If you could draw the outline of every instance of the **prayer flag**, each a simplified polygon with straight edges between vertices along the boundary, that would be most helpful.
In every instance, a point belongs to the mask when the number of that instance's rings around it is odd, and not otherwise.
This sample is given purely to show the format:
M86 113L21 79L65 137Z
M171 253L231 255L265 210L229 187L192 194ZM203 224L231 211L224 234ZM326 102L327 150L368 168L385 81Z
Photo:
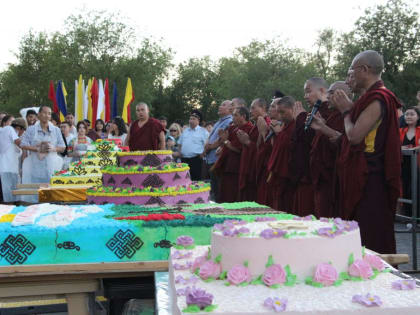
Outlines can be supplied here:
M105 105L105 96L103 83L102 79L99 80L98 95L98 102L97 115L96 119L103 119L104 115Z
M76 122L80 121L84 119L84 102L83 97L84 91L84 84L82 79L82 75L80 73L79 80L75 82L77 83L76 87L75 98L75 114Z
M109 82L108 77L105 81L104 94L105 92L105 122L107 122L110 120L111 116L111 112L109 94Z
M130 104L132 103L134 99L134 95L130 78L128 78L127 82L126 91L125 95L123 108L122 117L125 122L126 123L130 123L131 121Z
M67 115L66 101L66 97L67 93L64 86L63 82L60 79L58 82L56 95L57 99L57 102L60 113L60 120L63 121L65 120L65 116Z
M48 97L52 102L53 104L53 112L58 114L59 112L59 110L57 102L56 95L54 89L54 84L52 80L50 82Z
M117 116L118 116L117 99L118 98L117 87L116 83L114 80L113 87L113 91L112 104L111 119L112 119Z

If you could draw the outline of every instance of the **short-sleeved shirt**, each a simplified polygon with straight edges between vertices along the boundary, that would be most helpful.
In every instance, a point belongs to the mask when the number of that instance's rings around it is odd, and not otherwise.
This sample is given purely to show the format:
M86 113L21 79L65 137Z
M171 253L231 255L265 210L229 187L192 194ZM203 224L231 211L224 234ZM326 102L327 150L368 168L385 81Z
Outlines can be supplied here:
M212 130L209 136L208 143L211 144L215 143L219 138L218 131L226 129L231 123L232 121L232 115L228 115L226 116L221 118L217 121ZM216 149L212 149L214 150L210 150L207 154L206 157L207 164L212 164L216 162L217 158L216 153Z
M204 127L197 126L193 129L189 127L183 131L178 142L181 146L181 153L182 157L189 158L195 157L203 153L205 144L209 136L208 132Z
M28 128L24 134L22 139L21 146L32 146L37 145L38 140L50 142L53 146L60 147L65 147L65 145L61 132L59 128L54 126L51 122L48 123L48 127L46 131L43 130L41 126L38 120L36 123Z

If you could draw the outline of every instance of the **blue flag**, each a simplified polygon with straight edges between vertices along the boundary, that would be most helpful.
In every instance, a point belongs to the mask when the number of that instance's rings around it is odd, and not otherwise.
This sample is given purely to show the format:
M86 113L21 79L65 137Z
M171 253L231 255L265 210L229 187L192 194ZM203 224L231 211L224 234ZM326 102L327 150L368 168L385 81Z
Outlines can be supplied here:
M65 91L63 88L63 85L61 80L59 80L57 86L56 95L58 107L61 114L65 117L67 114L66 102L65 97L66 92Z
M117 91L117 86L115 81L114 80L113 87L112 105L111 112L111 119L112 119L117 116L118 116L117 101L118 94Z

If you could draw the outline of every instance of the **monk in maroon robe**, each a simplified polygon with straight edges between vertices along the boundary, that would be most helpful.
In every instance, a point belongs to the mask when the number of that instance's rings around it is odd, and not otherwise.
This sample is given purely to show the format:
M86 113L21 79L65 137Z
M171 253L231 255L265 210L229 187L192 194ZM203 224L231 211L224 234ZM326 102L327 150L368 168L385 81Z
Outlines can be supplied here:
M267 104L264 99L259 98L254 100L251 105L250 112L251 118L255 123L248 134L240 129L237 133L238 138L243 146L241 156L239 175L239 201L256 201L257 197L257 178L256 174L257 170L256 166L257 147L257 143L259 139L259 134L258 127L256 123L259 117L265 118L266 124L269 124L269 118L267 117L266 110Z
M223 141L224 144L222 149L222 153L214 165L212 170L220 176L219 195L219 202L235 202L239 200L239 169L242 149L242 145L239 140L237 134L240 129L245 133L249 133L253 126L249 121L249 110L245 107L237 107L233 113L233 124L224 132L220 132L219 135Z
M269 175L267 180L272 189L273 208L283 211L292 212L292 203L293 191L291 185L290 186L291 181L289 169L291 146L291 140L295 126L293 111L295 101L291 96L287 96L273 100L272 102L276 104L281 124L272 122L271 127L275 134L273 142L273 148L268 163L268 169Z
M347 95L351 98L351 92L349 87L343 81L339 81L332 84L327 92L328 103L331 110L326 117L322 117L319 113L315 118L311 126L316 132L312 144L312 148L310 154L310 164L311 176L314 192L315 216L320 217L339 217L338 191L336 188L338 183L336 172L336 163L338 155L337 133L341 135L344 131L344 122L340 112L335 108L335 104L330 99L335 90L340 89L345 91Z
M355 93L363 93L354 104L348 99L343 91L337 90L333 96L334 101L344 117L345 135L342 142L338 165L342 210L341 216L345 219L356 220L359 224L363 245L379 253L395 253L394 218L401 185L400 181L401 171L401 147L398 124L397 111L401 106L400 102L392 92L386 88L381 80L381 74L384 68L384 62L382 56L375 51L369 50L358 54L354 59L348 72L348 80Z
M139 103L136 107L136 114L138 119L131 124L126 141L131 151L159 150L165 150L165 137L164 128L160 121L153 118L149 117L149 110L148 106L144 103Z

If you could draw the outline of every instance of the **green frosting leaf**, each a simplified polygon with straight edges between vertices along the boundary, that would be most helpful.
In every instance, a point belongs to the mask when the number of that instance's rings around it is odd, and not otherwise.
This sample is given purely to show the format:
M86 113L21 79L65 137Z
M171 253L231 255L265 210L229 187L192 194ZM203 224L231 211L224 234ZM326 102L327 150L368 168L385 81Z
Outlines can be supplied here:
M255 279L254 280L249 283L253 285L263 284L262 277L262 275L261 275Z
M219 279L221 280L225 280L227 277L227 271L224 271L220 274Z
M209 246L207 256L207 260L210 260L211 258L211 251Z
M214 311L217 307L218 306L213 304L211 305L210 305L204 308L203 310L206 312L210 312Z
M336 287L341 285L343 281L344 280L336 280L333 285L336 286Z
M307 277L306 277L304 281L305 281L305 284L310 285L312 284L313 280L313 278L309 276Z
M349 256L348 262L348 266L352 265L354 262L354 256L352 252Z
M268 258L267 265L266 263L266 268L267 268L273 265L274 263L272 256L271 254Z
M184 247L186 249L194 249L195 247L195 245L189 245Z
M277 289L281 286L279 284L275 284L273 286L272 284L269 288L273 289Z
M188 313L196 313L200 312L200 309L198 305L192 304L190 305L186 308L182 310L183 312Z
M226 286L230 286L232 284L229 282L225 282L224 285Z
M214 262L215 260L215 263L220 263L222 259L222 255L220 254L215 258Z
M365 246L363 246L362 249L362 257L366 256L365 255Z
M173 247L176 249L180 250L184 249L184 246L180 245L174 245Z
M249 285L249 283L247 282L243 282L241 283L237 286L245 287Z
M342 272L340 273L339 274L339 280L350 280L350 276L349 276L348 272Z
M245 267L248 267L249 264L248 261L245 261L244 264Z
M287 276L292 275L291 270L289 265L286 265L284 269L285 269Z
M205 280L203 280L204 282L209 283L214 281L215 279L212 277L210 277Z

